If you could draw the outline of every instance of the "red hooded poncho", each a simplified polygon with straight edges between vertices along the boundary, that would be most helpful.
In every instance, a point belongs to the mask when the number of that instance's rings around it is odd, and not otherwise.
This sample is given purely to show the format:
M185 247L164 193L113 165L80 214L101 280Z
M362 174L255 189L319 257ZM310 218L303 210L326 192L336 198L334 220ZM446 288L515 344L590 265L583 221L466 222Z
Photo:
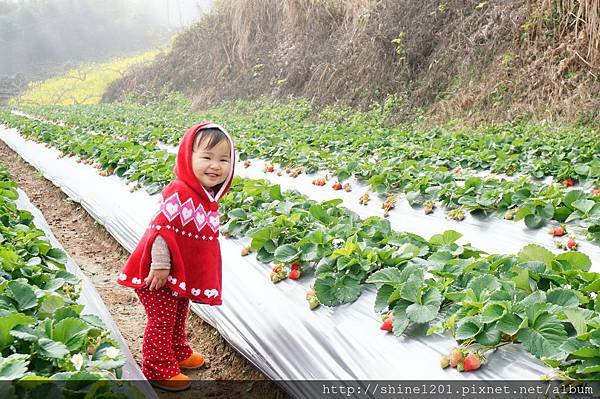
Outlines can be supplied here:
M159 233L168 245L171 255L171 269L168 278L167 287L173 291L173 295L186 297L193 301L211 305L218 305L222 304L221 287L222 265L219 241L219 223L218 200L229 190L233 177L235 158L234 143L228 133L219 125L208 123L192 126L185 134L179 147L175 169L176 179L162 190L160 208L153 218L137 246L126 263L117 281L121 285L136 288L142 288L150 269L152 244ZM231 151L229 173L218 192L213 196L202 186L193 173L191 158L193 144L196 133L202 134L202 129L216 128L224 132L229 139Z

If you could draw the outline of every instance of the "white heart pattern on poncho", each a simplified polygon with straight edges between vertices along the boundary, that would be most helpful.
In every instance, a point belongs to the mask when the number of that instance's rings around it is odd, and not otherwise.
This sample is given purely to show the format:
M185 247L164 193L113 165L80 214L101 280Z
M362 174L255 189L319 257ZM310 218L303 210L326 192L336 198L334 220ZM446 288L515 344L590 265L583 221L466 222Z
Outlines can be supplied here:
M201 290L196 288L192 288L191 291L192 295L196 296L200 295L201 291Z
M135 284L141 284L141 279L135 277L133 278L132 279L132 283Z
M209 225L214 232L217 232L219 228L220 224L220 217L219 213L215 211L212 211L208 214L209 218Z
M182 290L186 290L186 284L185 282L181 282L179 285L179 286Z
M125 281L127 279L127 275L125 273L121 273L119 277L119 278L121 281Z
M192 220L193 214L195 209L192 201L190 197L189 199L182 204L181 209L180 218L183 226L184 226Z
M219 294L218 290L214 289L209 290L207 289L205 290L204 291L204 295L208 297L208 298L217 297Z

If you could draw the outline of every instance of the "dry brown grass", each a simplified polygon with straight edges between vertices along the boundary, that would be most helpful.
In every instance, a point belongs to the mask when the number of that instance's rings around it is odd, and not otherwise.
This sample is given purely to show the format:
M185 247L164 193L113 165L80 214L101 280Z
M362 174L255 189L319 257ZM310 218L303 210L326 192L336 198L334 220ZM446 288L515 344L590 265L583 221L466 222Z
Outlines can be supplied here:
M161 58L154 67L133 73L113 86L104 99L118 99L123 92L143 93L165 87L190 95L198 108L221 101L241 98L306 96L316 105L340 103L366 108L374 101L381 102L389 94L397 94L406 99L397 109L398 119L409 118L416 107L428 109L432 118L442 120L458 117L476 120L505 120L525 115L543 118L579 118L582 113L591 113L598 104L598 82L600 59L599 0L498 0L486 2L474 0L219 0L214 10L190 30L178 37L171 53Z

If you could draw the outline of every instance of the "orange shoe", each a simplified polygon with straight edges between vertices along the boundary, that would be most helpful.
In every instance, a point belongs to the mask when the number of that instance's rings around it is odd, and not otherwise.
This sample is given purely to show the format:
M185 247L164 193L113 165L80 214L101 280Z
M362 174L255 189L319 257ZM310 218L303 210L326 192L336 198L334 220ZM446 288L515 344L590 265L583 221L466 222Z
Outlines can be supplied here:
M180 373L172 377L167 380L151 380L150 383L154 386L164 390L173 392L182 391L190 388L191 384L189 377Z
M191 356L186 359L180 362L179 363L179 367L182 369L197 369L203 366L205 362L205 361L204 357L200 354L196 352L193 352Z

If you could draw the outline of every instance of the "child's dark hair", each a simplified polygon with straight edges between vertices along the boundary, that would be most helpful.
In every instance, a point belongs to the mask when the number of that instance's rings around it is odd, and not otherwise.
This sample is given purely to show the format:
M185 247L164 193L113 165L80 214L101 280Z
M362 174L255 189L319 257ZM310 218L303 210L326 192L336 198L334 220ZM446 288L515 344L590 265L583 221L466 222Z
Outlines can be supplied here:
M224 140L229 142L227 135L221 130L217 128L209 128L205 129L202 129L198 131L194 139L193 148L193 152L199 147L201 143L208 141L207 146L208 149L211 149Z

